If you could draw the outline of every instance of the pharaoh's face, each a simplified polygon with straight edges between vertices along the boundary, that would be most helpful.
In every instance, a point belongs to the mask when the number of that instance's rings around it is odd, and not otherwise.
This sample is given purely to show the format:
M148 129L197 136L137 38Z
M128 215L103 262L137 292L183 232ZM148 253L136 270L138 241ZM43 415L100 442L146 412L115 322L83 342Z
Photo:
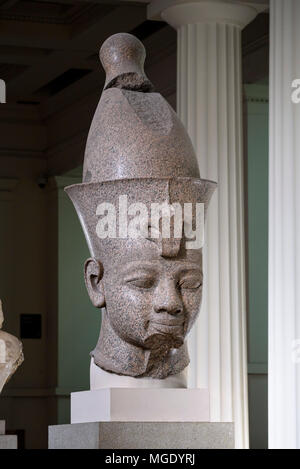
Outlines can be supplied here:
M187 333L191 328L197 318L202 296L202 252L194 250L187 251L183 257L168 258L157 255L154 247L153 252L135 246L135 256L130 256L125 252L115 265L110 262L104 265L103 290L107 315L111 325L116 333L125 341L145 348L156 349L165 346L172 348L177 348L181 346Z

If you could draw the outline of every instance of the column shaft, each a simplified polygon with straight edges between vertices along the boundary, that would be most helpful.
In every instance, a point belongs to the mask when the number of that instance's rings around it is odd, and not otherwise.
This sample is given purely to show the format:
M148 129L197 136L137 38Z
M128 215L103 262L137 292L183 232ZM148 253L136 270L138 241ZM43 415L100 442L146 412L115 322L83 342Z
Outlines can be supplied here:
M224 23L200 22L201 23L182 25L178 29L178 112L190 135L198 156L201 177L218 181L218 189L212 200L208 215L204 255L205 276L204 295L200 321L193 332L190 341L192 364L190 375L190 384L196 386L209 386L211 421L235 421L236 447L248 447L247 361L246 354L246 317L245 294L244 237L244 200L243 177L241 49L241 30L238 26Z
M300 333L300 156L300 104L293 103L291 98L292 90L291 85L294 79L300 78L300 34L299 30L300 14L300 2L296 0L271 0L271 17L270 88L270 131L269 182L269 447L274 448L300 448Z

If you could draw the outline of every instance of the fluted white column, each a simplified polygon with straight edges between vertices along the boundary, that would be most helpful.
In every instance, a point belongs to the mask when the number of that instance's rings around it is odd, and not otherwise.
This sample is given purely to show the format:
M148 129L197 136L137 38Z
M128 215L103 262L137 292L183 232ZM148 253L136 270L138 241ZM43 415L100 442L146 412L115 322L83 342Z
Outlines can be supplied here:
M269 184L269 446L274 449L281 448L300 448L300 104L292 101L292 82L296 79L300 79L300 0L271 0L270 13L271 17L270 46L270 129Z
M245 280L243 157L242 132L241 29L257 16L257 8L232 1L179 1L169 2L164 0L166 8L160 12L162 18L178 30L177 112L187 129L196 150L200 167L201 177L218 181L218 188L211 202L207 221L204 257L205 279L203 301L199 321L191 334L189 346L191 355L190 386L209 387L211 421L235 421L236 448L247 448L249 444L248 425ZM153 2L149 11L152 15L159 2Z

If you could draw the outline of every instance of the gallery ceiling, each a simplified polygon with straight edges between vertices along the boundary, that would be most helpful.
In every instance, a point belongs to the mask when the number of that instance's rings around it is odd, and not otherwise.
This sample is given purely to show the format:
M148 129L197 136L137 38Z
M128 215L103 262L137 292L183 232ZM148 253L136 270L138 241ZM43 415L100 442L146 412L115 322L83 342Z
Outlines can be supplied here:
M52 99L57 95L78 81L89 83L94 72L100 69L98 55L99 47L108 35L121 31L133 31L145 22L148 34L155 32L161 25L154 22L146 22L146 4L141 3L118 1L91 1L57 0L52 1L36 0L0 0L0 77L7 82L7 95L9 102L37 105Z
M7 95L9 102L36 105L54 102L58 95L62 96L65 91L79 82L86 88L95 80L99 83L103 78L99 64L98 53L99 47L106 37L116 32L123 31L133 32L143 40L166 25L147 20L146 3L142 2L107 0L82 1L70 0L0 0L0 77L7 82ZM244 35L244 50L263 47L268 40L267 15L260 15L254 27L250 25L249 34ZM249 74L256 75L251 64L246 69ZM162 40L161 47L165 45Z
M59 1L27 0L1 0L0 4L1 10L1 19L4 20L31 21L41 23L64 24L72 24L83 19L85 15L88 15L95 7L95 2L73 1ZM104 5L98 5L96 7L99 13L103 12L104 15L111 7Z
M144 42L147 50L146 72L157 88L175 107L176 95L176 31L165 23L147 20L147 1L105 0L0 0L0 78L5 80L7 89L7 105L0 107L0 123L5 129L5 138L1 140L0 153L4 158L19 157L31 157L44 159L53 162L53 171L70 169L76 166L71 157L61 169L62 159L66 160L69 153L61 143L70 140L74 143L73 148L78 147L76 165L81 160L88 127L104 83L104 72L100 64L98 55L100 46L108 36L118 32L131 32ZM254 83L268 76L269 22L268 14L261 14L243 32L243 79L245 83ZM75 108L81 115L79 119L74 114ZM34 125L28 133L28 125ZM17 132L20 140L14 140ZM81 143L76 142L81 134ZM28 143L29 133L32 139Z

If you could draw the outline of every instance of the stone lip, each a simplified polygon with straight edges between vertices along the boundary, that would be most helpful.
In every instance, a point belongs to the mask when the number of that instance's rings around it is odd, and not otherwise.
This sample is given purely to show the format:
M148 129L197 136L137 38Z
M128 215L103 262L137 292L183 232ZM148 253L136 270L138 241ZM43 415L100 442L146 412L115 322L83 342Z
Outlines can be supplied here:
M142 180L149 181L153 180L154 181L165 181L176 180L184 182L187 181L203 184L204 186L211 187L212 194L218 185L217 182L207 179L188 177L167 177L169 176L161 177L145 177L139 178L132 178L110 179L102 181L90 182L84 182L70 185L65 187L64 190L68 195L71 190L77 187L93 187L91 186L97 187L97 185L101 186L104 184L109 184L121 181L123 182L134 183Z
M157 187L168 186L165 193L171 204L172 202L170 192L170 184L176 185L176 196L174 192L173 203L179 199L183 203L193 202L204 203L206 209L214 192L217 187L217 183L207 179L202 179L190 177L162 177L158 178L150 177L134 178L115 179L97 182L73 184L64 188L64 190L68 195L74 204L76 209L82 205L83 200L87 195L86 204L86 209L93 199L97 199L102 202L106 201L105 198L110 199L119 195L128 194L129 198L133 198L131 202L142 202L146 200L146 203L157 202ZM144 186L147 190L147 195L138 190ZM161 193L161 203L165 200ZM152 189L153 187L153 201L151 195ZM184 196L189 197L184 200Z

